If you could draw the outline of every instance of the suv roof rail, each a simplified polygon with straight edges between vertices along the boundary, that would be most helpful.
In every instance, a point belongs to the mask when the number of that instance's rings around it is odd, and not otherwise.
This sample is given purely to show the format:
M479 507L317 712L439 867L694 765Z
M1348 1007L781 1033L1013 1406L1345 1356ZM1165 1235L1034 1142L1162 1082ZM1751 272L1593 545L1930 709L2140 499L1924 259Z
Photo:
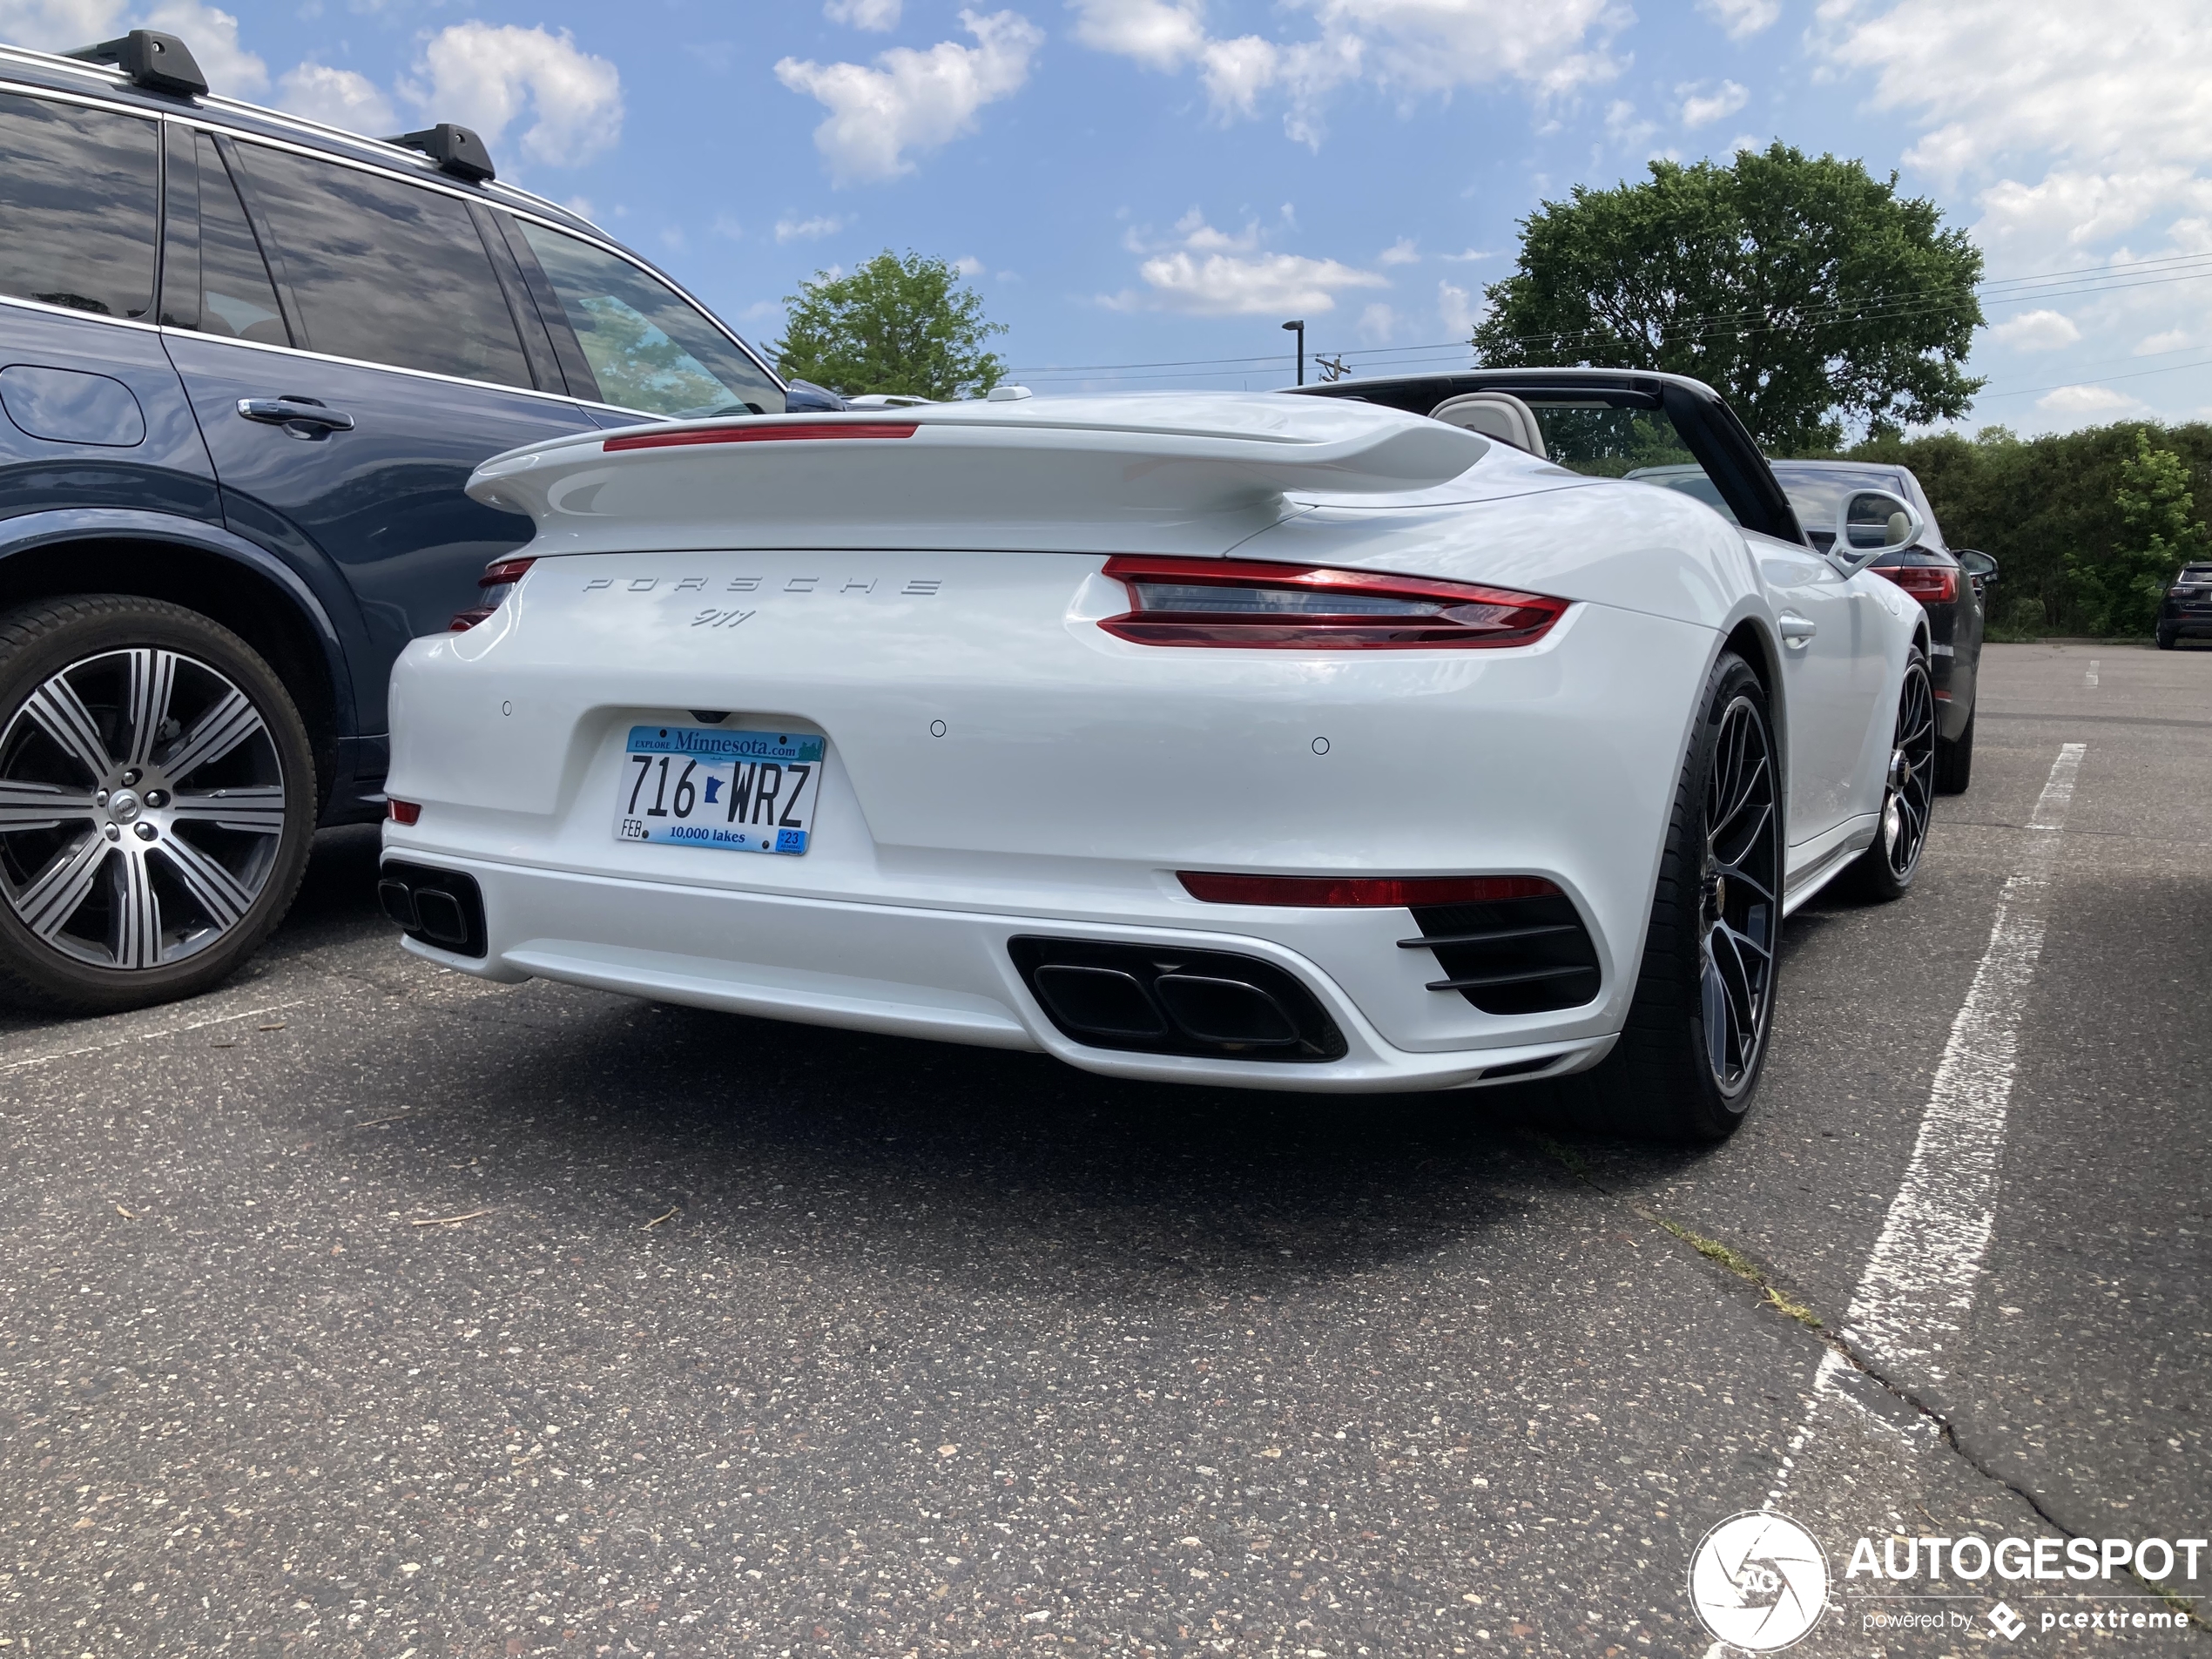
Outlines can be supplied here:
M140 28L119 37L66 53L70 58L116 65L132 84L149 90L185 96L205 95L210 87L188 46L178 36Z
M441 123L425 130L390 137L382 141L421 152L434 159L444 172L473 182L492 181L496 177L494 165L481 138L471 129L451 123Z

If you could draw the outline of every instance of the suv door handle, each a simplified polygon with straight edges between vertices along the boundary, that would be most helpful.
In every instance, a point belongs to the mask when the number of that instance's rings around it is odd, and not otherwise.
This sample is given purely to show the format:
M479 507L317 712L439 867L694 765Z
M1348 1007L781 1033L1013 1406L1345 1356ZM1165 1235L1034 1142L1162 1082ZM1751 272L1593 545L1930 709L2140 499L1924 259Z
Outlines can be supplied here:
M1801 647L1806 644L1817 635L1817 626L1813 621L1793 613L1783 613L1777 619L1778 631L1785 645Z
M312 399L288 395L274 398L240 398L235 406L239 415L251 421L283 426L296 437L320 438L333 431L352 430L356 423L349 415L330 408Z

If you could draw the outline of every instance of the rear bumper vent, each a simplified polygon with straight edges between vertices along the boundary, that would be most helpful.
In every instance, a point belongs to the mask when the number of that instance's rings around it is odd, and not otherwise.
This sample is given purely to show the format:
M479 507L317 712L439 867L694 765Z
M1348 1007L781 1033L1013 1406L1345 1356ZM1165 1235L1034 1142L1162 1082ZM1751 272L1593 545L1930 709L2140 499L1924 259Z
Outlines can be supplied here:
M1401 948L1432 950L1445 975L1427 986L1433 991L1459 994L1485 1013L1499 1015L1527 1015L1577 1007L1595 999L1602 985L1595 945L1570 900L1560 894L1489 903L1417 907L1412 909L1422 936L1399 941Z
M1343 1035L1311 993L1294 976L1271 964L1244 955L1024 936L1009 941L1010 954L1040 1006L1063 1035L1089 1047L1267 1062L1315 1062L1340 1059L1347 1051Z
M394 860L381 864L377 894L386 914L412 938L462 957L483 958L488 949L483 907L476 881L465 873Z

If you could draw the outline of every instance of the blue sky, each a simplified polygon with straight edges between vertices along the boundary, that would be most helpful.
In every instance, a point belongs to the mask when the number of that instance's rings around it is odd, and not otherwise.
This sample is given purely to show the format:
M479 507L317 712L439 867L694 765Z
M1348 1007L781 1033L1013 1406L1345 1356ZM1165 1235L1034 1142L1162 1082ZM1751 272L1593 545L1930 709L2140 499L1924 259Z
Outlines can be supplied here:
M146 20L186 35L222 89L377 132L428 118L461 119L486 132L505 176L585 211L658 260L752 338L775 335L782 297L811 272L907 247L961 261L1007 334L999 348L1032 386L1271 386L1288 377L1284 318L1305 317L1311 351L1350 353L1353 368L1450 366L1486 284L1510 269L1517 220L1544 198L1639 174L1654 153L1695 158L1774 138L1863 158L1974 231L1994 280L1972 365L1991 382L1967 423L2054 430L2134 415L2212 415L2212 9L2197 0L629 0L619 6L563 0L296 0L219 10L200 0L0 0L0 38L63 45Z

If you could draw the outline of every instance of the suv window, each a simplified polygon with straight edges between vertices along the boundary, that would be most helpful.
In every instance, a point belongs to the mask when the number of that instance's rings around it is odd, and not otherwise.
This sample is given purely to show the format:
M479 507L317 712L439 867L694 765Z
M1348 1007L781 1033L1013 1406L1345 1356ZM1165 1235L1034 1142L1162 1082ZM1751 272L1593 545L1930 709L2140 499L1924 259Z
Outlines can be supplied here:
M783 412L785 396L771 380L694 307L637 267L581 239L524 219L518 226L540 265L597 381L597 389L570 385L575 395L621 407L669 416Z
M291 341L264 258L225 163L211 137L204 132L188 137L192 151L181 158L178 148L171 151L168 212L171 236L165 280L164 322L219 336L282 346ZM197 221L186 219L197 206Z
M152 308L157 227L157 130L150 119L0 93L0 292L102 315L145 318Z
M532 385L516 324L469 207L460 199L395 179L255 145L240 145L257 214L269 227L307 338L301 344L320 353L513 386Z

